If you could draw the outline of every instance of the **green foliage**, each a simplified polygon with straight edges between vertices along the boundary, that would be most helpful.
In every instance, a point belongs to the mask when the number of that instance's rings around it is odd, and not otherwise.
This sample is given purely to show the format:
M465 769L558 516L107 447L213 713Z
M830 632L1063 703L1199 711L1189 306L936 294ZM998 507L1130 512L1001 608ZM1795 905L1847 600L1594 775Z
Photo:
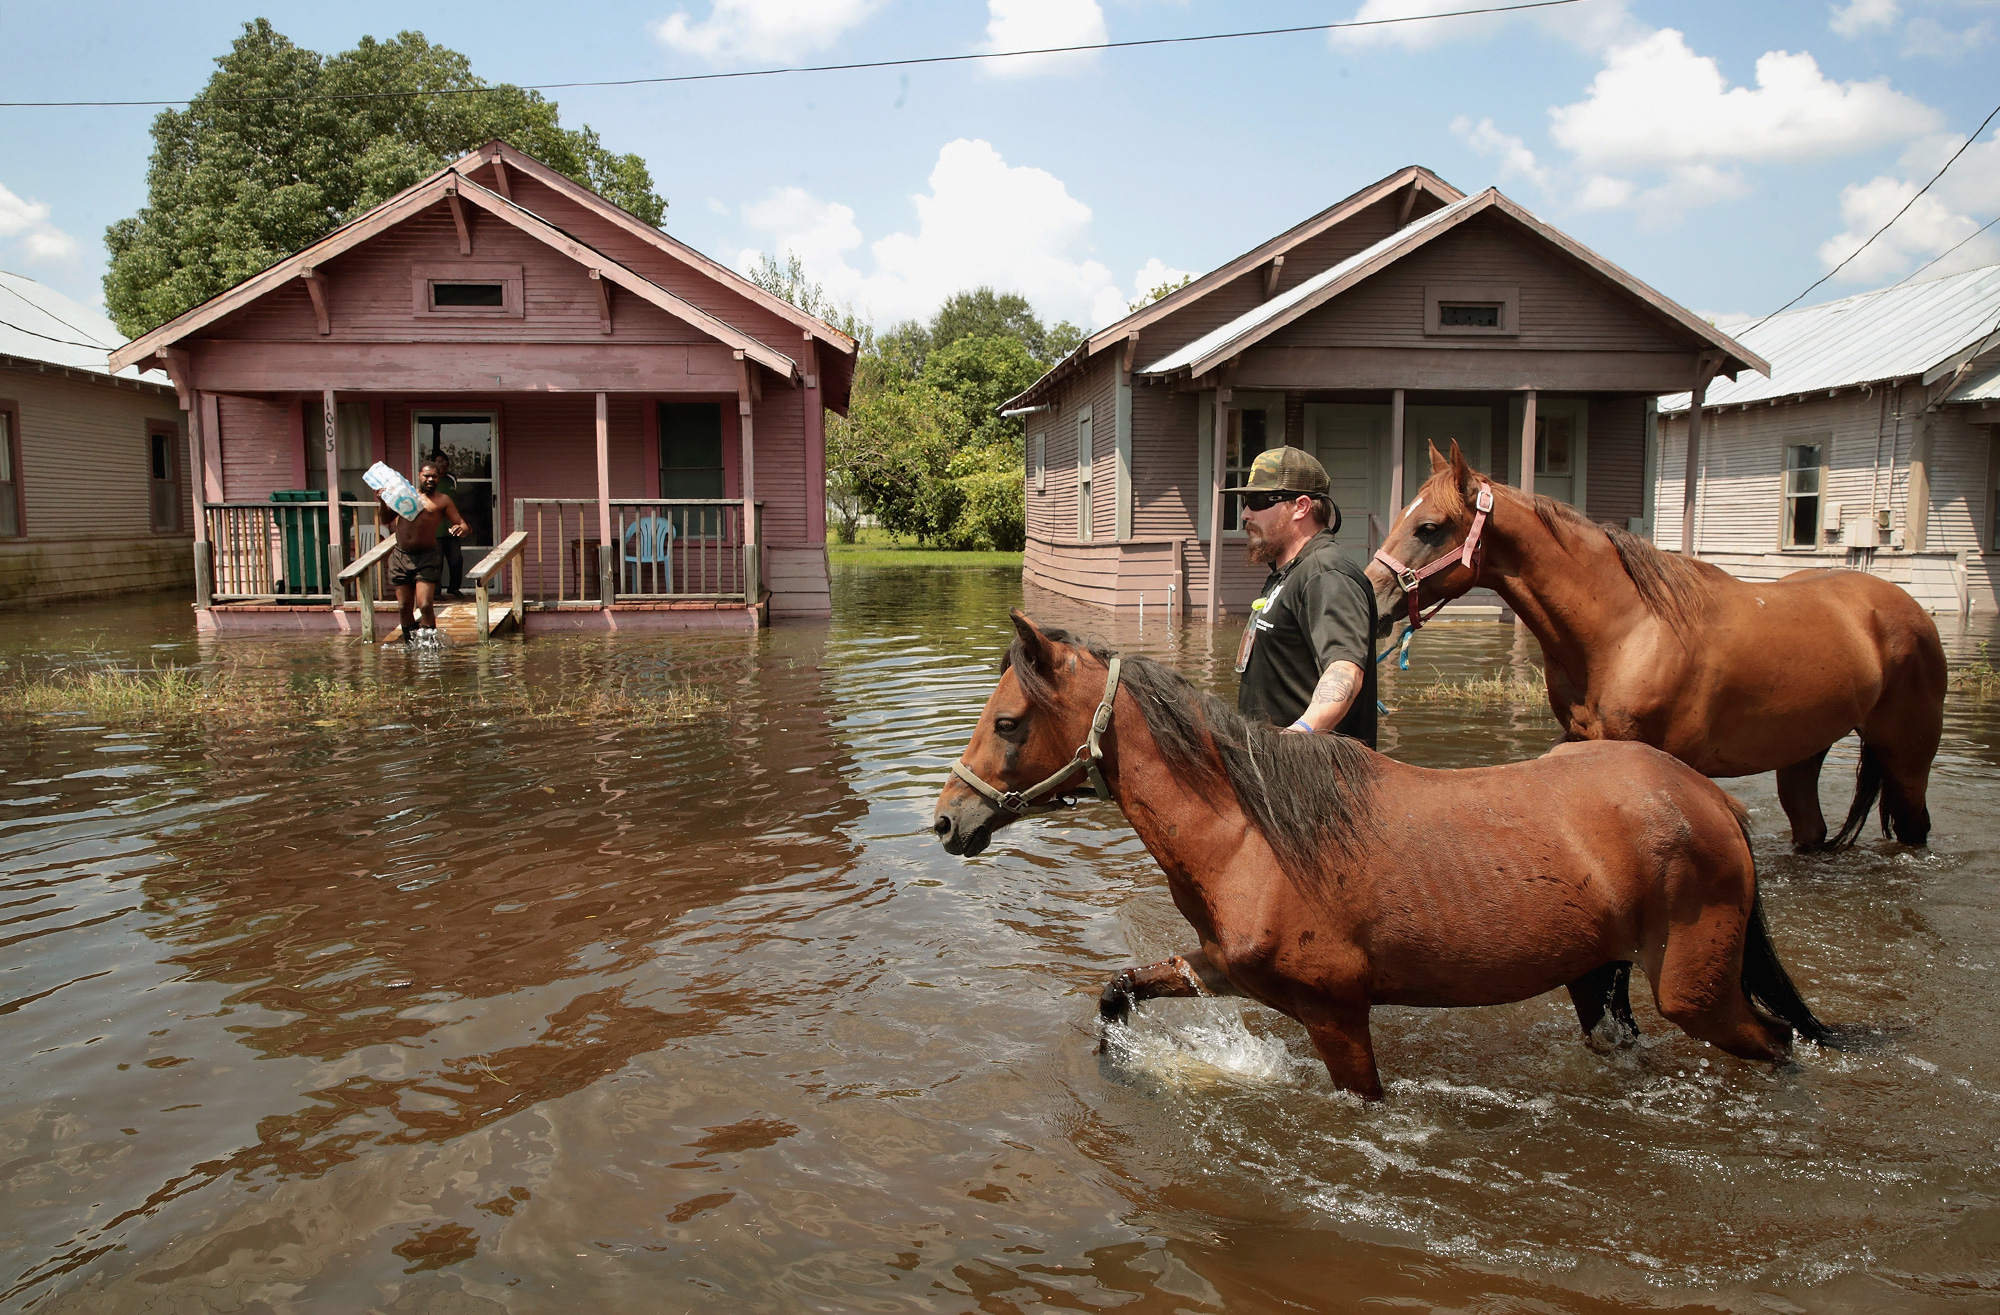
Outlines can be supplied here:
M1194 275L1186 274L1175 280L1169 280L1157 285L1138 299L1128 304L1128 311L1135 312L1167 296L1192 282Z
M658 227L666 212L643 159L607 151L592 128L561 128L556 104L533 92L506 85L490 86L473 74L466 56L407 31L386 42L367 37L353 50L328 58L298 46L261 19L249 22L199 96L184 110L166 110L155 118L147 206L105 232L111 263L104 282L108 310L123 332L136 337L298 250L491 138L502 138Z

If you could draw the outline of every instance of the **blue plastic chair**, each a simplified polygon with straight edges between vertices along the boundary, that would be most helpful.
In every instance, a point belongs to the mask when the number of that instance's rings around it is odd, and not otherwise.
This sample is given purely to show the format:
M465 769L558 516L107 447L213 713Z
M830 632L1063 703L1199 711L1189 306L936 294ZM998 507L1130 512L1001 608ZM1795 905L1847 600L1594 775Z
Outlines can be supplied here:
M655 567L655 593L671 593L671 554L675 528L671 518L656 514L644 514L625 528L623 539L623 560L630 593L639 593L638 581L641 567Z

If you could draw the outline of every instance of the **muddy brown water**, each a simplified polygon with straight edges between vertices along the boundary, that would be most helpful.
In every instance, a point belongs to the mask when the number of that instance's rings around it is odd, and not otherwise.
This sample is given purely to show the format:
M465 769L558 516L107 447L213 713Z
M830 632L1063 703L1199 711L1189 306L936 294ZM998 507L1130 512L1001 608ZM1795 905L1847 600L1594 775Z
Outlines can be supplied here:
M932 801L994 678L1019 580L1007 571L843 570L833 620L749 637L553 638L411 655L315 641L195 643L182 605L123 603L0 615L0 656L14 669L178 661L245 681L378 680L433 691L441 711L509 682L632 689L687 681L716 700L697 721L644 727L419 714L412 723L149 729L56 716L5 725L0 774L0 1308L45 1311L1253 1311L1391 1306L1461 1310L1992 1310L2000 1305L2000 914L2000 706L1953 699L1933 789L1933 848L1912 852L1876 838L1835 859L1790 856L1768 777L1736 784L1752 807L1773 938L1822 1018L1882 1029L1874 1048L1753 1067L1684 1038L1639 1004L1644 1046L1608 1060L1583 1048L1561 994L1498 1009L1375 1013L1387 1102L1367 1108L1334 1093L1294 1024L1238 1002L1155 1002L1112 1057L1093 1054L1095 995L1107 974L1188 942L1155 864L1108 807L1015 825L976 861L948 858L927 831ZM1535 755L1553 734L1544 711L1405 703L1385 723L1385 750L1448 767ZM1030 609L1229 688L1234 632L1101 619L1039 594ZM1469 623L1425 631L1400 682L1499 670L1516 656L1511 629ZM1846 808L1853 746L1836 750L1822 786L1830 812ZM1992 634L1944 624L1955 655Z

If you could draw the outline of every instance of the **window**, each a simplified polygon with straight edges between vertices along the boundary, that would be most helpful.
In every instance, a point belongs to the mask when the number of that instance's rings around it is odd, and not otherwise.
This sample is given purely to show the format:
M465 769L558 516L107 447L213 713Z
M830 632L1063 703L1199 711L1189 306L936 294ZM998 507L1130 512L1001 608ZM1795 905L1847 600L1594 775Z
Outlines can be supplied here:
M722 408L720 403L666 403L659 406L660 496L665 499L720 499L727 496L724 458ZM673 509L671 515L678 537L721 535L724 523L722 507Z
M414 263L411 269L413 314L421 318L520 318L524 317L523 267L517 264L467 261L439 261Z
M1497 329L1502 326L1501 312L1503 307L1498 303L1440 303L1438 326L1444 328L1484 328Z
M448 282L430 281L431 303L433 309L445 307L484 307L498 309L504 308L504 284L497 282Z
M1090 412L1087 407L1077 422L1077 538L1086 541L1092 538L1092 476L1094 464L1094 454L1092 440L1092 424Z
M1793 548L1819 546L1823 446L1818 443L1788 445L1783 478L1783 531L1782 546Z
M1568 416L1538 417L1536 425L1535 474L1559 477L1572 475L1572 423Z
M1423 333L1435 336L1519 336L1519 288L1513 285L1463 283L1426 285L1423 289Z
M179 427L154 422L148 429L150 506L151 527L154 532L171 533L179 530L180 495L178 453Z
M1046 434L1037 434L1034 439L1032 459L1033 472L1033 488L1038 494L1046 492Z
M19 480L18 413L10 404L0 403L0 538L18 537L23 534Z
M1248 477L1251 464L1266 448L1268 433L1268 413L1261 409L1232 409L1228 411L1224 487L1240 487ZM1241 498L1227 497L1223 499L1224 530L1239 529Z

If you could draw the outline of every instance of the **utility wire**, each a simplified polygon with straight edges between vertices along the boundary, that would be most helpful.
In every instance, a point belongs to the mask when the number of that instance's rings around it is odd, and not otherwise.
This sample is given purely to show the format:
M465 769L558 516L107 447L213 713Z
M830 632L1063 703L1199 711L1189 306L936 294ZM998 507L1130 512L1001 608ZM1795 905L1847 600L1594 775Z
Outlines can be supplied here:
M1796 304L1835 275L1876 241L1921 199L1955 162L1978 140L1979 136L2000 112L2000 105L1996 105L1979 126L1919 191L1913 196L1884 224L1844 259L1788 302L1732 335L1738 337L1756 328Z
M1907 275L1896 286L1910 282L1925 270L1938 263L1993 227L1995 223L2000 223L2000 215L1996 215L1977 230Z
M0 326L55 343L89 348L100 351L109 352L112 348L102 343L86 342L59 338L32 330L5 320L0 320Z
M808 66L796 66L626 79L449 88L432 90L301 94L206 98L208 104L269 103L320 100L369 100L451 95L478 95L506 89L541 91L668 84L927 65L1184 44L1379 27L1456 18L1537 10L1590 2L1586 0L1528 0L1524 3L1495 5L1444 12L1263 29L1080 44L1032 49L917 57ZM0 101L0 108L171 107L191 105L193 100L156 100Z

